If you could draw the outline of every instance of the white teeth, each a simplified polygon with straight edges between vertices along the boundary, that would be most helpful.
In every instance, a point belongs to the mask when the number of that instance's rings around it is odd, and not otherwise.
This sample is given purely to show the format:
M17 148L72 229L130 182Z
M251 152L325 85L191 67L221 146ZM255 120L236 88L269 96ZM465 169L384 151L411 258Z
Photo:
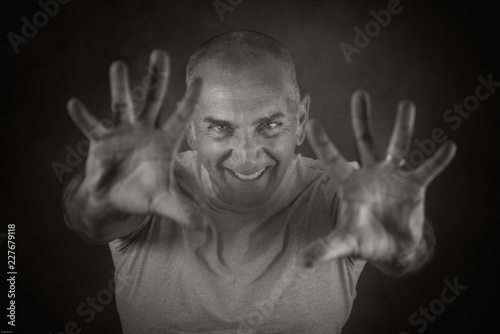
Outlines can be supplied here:
M233 171L237 177L243 180L251 180L255 179L261 175L264 171L266 169L264 168L253 174L249 175L242 174L235 171Z

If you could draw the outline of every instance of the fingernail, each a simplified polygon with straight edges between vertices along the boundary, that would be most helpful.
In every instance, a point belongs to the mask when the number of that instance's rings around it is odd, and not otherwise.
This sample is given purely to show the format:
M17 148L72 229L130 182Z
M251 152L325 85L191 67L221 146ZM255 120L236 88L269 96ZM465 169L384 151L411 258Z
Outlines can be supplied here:
M163 50L157 49L151 53L150 60L150 64L154 64L153 69L155 75L153 76L157 77L164 78L168 76L170 71L169 62L169 56Z

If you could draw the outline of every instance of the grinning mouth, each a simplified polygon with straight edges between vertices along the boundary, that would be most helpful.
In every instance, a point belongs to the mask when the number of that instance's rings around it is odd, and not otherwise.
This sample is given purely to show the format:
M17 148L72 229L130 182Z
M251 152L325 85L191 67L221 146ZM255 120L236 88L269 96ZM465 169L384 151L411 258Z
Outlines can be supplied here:
M253 180L257 178L265 171L267 167L265 167L255 173L248 175L239 173L233 170L231 170L239 179L244 180Z

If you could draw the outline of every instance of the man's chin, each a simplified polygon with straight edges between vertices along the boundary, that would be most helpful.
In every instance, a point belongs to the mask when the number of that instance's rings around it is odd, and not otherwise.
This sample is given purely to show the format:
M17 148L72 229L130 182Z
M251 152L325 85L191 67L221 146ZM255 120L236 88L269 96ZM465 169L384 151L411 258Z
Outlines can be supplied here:
M219 199L228 204L238 207L246 207L244 208L256 207L264 203L268 200L268 194L256 194L255 192L251 193L238 192L231 195L227 195L222 197L222 199L219 195Z

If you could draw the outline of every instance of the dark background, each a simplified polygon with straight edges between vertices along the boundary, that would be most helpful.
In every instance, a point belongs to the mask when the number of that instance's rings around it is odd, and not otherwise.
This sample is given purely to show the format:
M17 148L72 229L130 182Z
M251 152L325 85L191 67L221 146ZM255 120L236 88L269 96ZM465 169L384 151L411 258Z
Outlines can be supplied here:
M75 321L83 333L120 333L120 325L114 302L108 305L88 324L76 312L77 306L108 286L113 267L107 246L91 246L67 229L63 221L60 202L63 186L73 173L63 173L63 182L59 181L51 165L56 162L66 165L67 146L74 149L84 138L67 116L65 105L70 96L79 96L92 112L102 118L109 117L109 94L108 67L113 60L124 59L130 66L132 87L141 85L150 52L156 48L167 49L172 59L172 73L166 112L171 110L184 92L184 69L191 52L205 40L226 30L247 29L267 33L287 45L296 61L300 88L312 96L311 115L324 123L336 144L349 160L357 160L350 122L349 98L358 87L368 90L372 96L374 124L379 151L383 153L392 129L396 105L400 99L411 99L417 106L416 139L428 139L433 129L440 128L458 145L457 156L447 170L428 187L426 205L428 217L434 222L438 243L434 261L417 274L398 279L386 276L369 266L365 268L358 284L358 297L343 333L416 333L419 327L409 325L408 316L440 296L446 279L468 286L464 292L427 326L425 333L485 332L491 324L495 330L499 289L496 278L498 222L498 183L497 134L500 90L494 93L455 130L443 118L444 111L474 93L479 75L500 81L496 8L486 1L445 1L401 0L402 12L392 17L391 21L348 65L339 47L340 42L353 43L355 25L361 28L372 19L369 11L387 9L387 1L258 1L244 0L220 20L211 1L90 1L74 0L65 5L15 54L7 38L3 38L3 107L1 112L2 178L4 226L16 223L16 333L60 333L69 321ZM30 20L40 8L35 0L2 3L2 27L4 36L11 32L21 35L23 15ZM0 330L12 330L2 314ZM310 148L305 144L298 151L311 157Z

